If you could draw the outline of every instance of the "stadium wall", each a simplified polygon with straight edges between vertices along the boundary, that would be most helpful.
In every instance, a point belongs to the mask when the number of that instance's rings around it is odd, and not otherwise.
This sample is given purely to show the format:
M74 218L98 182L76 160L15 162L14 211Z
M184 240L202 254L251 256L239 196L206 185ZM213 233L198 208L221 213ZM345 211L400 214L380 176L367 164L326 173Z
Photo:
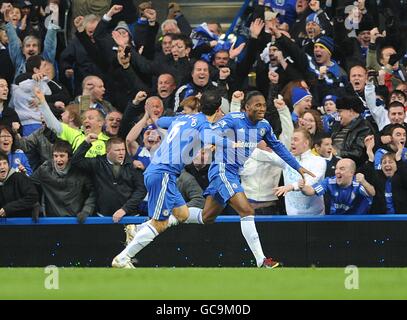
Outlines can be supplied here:
M308 266L327 267L339 267L349 265L356 265L362 267L407 267L407 216L397 215L392 218L388 216L374 217L370 216L350 217L329 217L292 219L292 217L258 217L257 228L266 255L283 262L285 267L304 267ZM70 267L108 267L113 257L122 250L124 239L123 225L111 224L111 218L89 218L85 225L77 225L74 218L41 218L40 223L32 224L29 219L9 219L0 223L0 267L40 267L50 265ZM207 226L183 225L170 229L159 237L137 256L139 267L243 267L254 266L253 257L241 234L239 217L224 216L218 219L219 223ZM144 218L125 218L123 222L127 223L144 221Z

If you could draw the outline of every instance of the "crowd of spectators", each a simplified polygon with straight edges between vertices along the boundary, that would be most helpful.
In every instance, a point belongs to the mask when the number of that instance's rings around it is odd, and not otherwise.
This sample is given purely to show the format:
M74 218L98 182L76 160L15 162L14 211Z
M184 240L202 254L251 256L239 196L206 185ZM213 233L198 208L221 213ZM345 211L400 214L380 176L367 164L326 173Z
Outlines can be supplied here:
M116 223L125 215L146 215L146 192L143 181L143 173L165 133L154 125L158 117L199 113L201 93L214 89L222 95L222 113L239 112L245 95L250 90L259 90L267 100L266 120L272 125L274 132L304 167L316 175L304 179L261 142L246 163L240 177L246 194L258 214L318 215L331 214L407 213L407 150L406 146L407 116L407 1L365 0L255 0L245 15L239 33L225 38L223 27L216 21L204 21L193 29L178 3L169 3L165 20L160 22L154 3L125 0L13 0L0 0L0 217L23 217L41 212L41 216L74 216L82 223L90 215L111 216ZM203 192L208 184L208 170L215 147L207 145L185 169L176 183L189 206L203 208L204 204Z

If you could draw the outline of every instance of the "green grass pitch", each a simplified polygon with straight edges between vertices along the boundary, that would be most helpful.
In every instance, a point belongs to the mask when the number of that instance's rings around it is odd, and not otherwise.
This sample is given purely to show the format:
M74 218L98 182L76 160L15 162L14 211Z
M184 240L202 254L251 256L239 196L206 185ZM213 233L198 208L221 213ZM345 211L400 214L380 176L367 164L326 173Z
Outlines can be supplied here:
M45 283L48 276L42 268L0 268L0 300L9 299L137 299L150 300L170 299L181 300L224 299L229 300L242 299L253 300L286 299L407 299L407 268L359 268L359 290L347 290L344 285L347 275L344 268L283 268L275 269L237 268L141 268L129 270L125 270L98 268L59 268L58 290L45 290Z

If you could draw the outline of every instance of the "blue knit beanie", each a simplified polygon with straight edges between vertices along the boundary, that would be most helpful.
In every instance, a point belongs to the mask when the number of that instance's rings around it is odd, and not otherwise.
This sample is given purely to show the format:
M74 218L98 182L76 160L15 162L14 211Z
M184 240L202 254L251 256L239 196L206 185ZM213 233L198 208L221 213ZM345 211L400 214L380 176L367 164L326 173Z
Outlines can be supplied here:
M328 95L326 96L325 96L322 102L322 105L324 105L326 101L333 101L336 105L337 97L338 96L332 95Z
M311 13L311 14L307 16L306 20L306 24L308 24L310 22L314 22L320 26L321 26L320 21L317 14L315 13Z
M292 90L292 96L291 100L293 107L307 97L312 97L312 95L306 90L300 87L294 87Z
M323 47L327 50L328 50L331 55L333 54L334 48L334 43L333 39L327 36L321 36L315 43L315 45L319 45Z

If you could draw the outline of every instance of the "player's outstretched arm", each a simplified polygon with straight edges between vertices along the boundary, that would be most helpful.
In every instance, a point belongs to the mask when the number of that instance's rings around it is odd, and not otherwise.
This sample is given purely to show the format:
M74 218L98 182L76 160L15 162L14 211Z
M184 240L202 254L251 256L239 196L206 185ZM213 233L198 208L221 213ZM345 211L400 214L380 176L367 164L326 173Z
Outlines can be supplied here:
M300 167L298 171L301 175L304 180L305 178L305 174L307 174L314 178L316 177L315 174L308 170L302 167Z

